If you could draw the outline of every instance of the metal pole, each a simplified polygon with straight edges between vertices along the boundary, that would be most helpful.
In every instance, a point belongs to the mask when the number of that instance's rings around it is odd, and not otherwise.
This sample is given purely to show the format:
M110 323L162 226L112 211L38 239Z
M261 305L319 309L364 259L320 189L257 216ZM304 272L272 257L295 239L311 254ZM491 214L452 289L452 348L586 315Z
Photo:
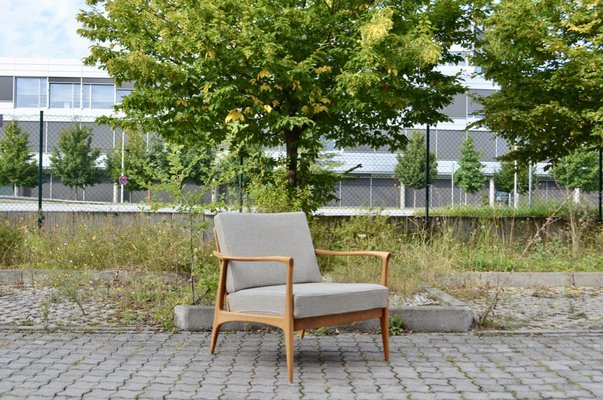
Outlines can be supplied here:
M603 221L603 208L602 210L603 202L603 147L600 146L598 150L599 171L598 176L599 180L598 185L598 189L599 193L598 198L598 222L600 225Z
M430 127L428 124L426 127L426 163L425 186L425 226L427 227L429 220L429 194L430 172Z
M239 203L239 212L243 212L243 177L242 173L243 163L243 157L244 156L240 155L239 160L239 173L238 177Z
M532 206L532 198L533 174L533 165L531 161L529 164L529 169L528 174L529 172L528 182L529 186L528 191L528 207L531 208Z
M122 130L121 147L121 175L124 176L125 174L125 131ZM120 183L120 203L124 203L124 185Z
M43 153L44 131L44 124L43 111L40 111L39 126L39 148L38 171L38 228L41 228L43 223L44 218L43 214L42 205L43 175Z
M518 193L518 162L514 160L514 174L513 195L513 206L516 210L517 209L519 204Z

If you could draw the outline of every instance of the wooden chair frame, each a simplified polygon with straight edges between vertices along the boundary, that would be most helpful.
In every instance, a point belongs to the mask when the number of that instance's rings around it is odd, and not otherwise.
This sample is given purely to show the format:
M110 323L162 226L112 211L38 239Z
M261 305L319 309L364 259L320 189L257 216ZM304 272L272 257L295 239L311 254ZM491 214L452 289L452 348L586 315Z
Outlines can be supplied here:
M218 242L217 245L218 250L213 253L218 259L220 264L219 283L209 352L214 353L221 325L228 322L252 322L264 324L282 329L284 333L286 349L286 358L289 382L293 382L294 344L294 332L301 330L303 336L304 330L371 319L380 319L381 334L385 361L389 361L389 311L388 307L336 314L303 318L294 318L293 305L293 275L294 261L292 257L269 256L265 257L240 257L222 254ZM226 287L226 280L229 261L256 262L280 262L287 270L286 278L285 307L283 315L267 315L237 312L225 310L227 292ZM316 255L327 256L370 256L382 258L382 267L380 284L387 287L387 276L389 261L391 254L387 252L371 251L334 251L315 249Z

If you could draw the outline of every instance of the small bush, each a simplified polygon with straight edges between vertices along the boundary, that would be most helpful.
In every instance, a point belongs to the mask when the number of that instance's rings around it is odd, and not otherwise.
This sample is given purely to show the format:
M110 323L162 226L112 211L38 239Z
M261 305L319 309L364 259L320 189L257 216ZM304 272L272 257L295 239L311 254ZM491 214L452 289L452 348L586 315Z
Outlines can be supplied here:
M18 264L22 257L24 237L23 231L7 221L0 221L0 266L12 266Z

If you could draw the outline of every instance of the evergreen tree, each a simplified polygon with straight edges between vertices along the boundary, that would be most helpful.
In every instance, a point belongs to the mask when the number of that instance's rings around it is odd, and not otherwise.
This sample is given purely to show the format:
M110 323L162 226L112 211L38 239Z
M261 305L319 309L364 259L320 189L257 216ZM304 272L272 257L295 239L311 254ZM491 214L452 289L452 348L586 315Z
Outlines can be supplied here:
M128 177L127 189L131 191L144 190L150 191L152 186L157 180L155 176L155 167L152 162L151 148L148 148L142 133L135 131L127 132L128 139L123 148L124 166L122 171L122 143L112 149L107 153L106 166L107 173L113 182L117 182L122 173Z
M515 173L517 170L517 192L521 194L525 193L529 191L529 164L526 162L518 162L516 168L514 160L505 160L501 162L501 167L493 176L495 187L498 191L512 193L514 188L514 181ZM533 187L536 183L536 177L533 172L532 181Z
M398 154L397 158L398 162L395 169L395 176L399 179L401 183L408 187L415 189L413 201L413 208L416 204L416 190L426 188L426 159L425 134L415 131L402 156ZM430 176L429 185L435 180L437 173L437 163L435 154L430 151Z
M79 188L85 189L86 186L91 186L100 182L102 171L97 165L97 160L100 155L100 149L93 149L91 145L92 139L92 131L88 128L79 125L76 125L63 131L60 136L58 146L50 157L54 174L67 186L75 189L75 200L78 197L77 190Z
M473 137L468 134L460 150L461 156L459 160L459 168L454 175L454 179L455 185L461 188L465 193L465 204L467 204L467 193L475 193L483 188L486 178L483 170L484 166L480 161L481 153L475 150Z
M579 203L579 191L592 192L598 189L598 151L580 149L564 157L553 166L552 173L556 181L560 183L566 187L575 191L575 201Z
M15 196L17 193L17 186L23 186L33 187L37 186L37 172L38 166L28 146L29 141L28 136L20 127L17 122L13 121L7 125L5 132L5 137L0 142L0 185L12 184Z

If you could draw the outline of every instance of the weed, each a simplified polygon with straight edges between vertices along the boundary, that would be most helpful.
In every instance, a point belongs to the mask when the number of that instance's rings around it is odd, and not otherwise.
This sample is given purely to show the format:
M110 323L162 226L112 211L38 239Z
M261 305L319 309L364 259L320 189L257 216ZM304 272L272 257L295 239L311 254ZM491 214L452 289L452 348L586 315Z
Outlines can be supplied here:
M11 266L19 263L22 257L22 252L24 248L24 234L22 230L6 221L0 220L0 265L4 265Z
M393 314L391 318L389 330L389 334L393 336L398 336L402 334L406 331L406 327L404 322L400 317L399 315L395 314Z
M329 327L322 327L317 329L307 330L306 333L307 335L316 336L330 336L338 334L338 332L336 329Z

